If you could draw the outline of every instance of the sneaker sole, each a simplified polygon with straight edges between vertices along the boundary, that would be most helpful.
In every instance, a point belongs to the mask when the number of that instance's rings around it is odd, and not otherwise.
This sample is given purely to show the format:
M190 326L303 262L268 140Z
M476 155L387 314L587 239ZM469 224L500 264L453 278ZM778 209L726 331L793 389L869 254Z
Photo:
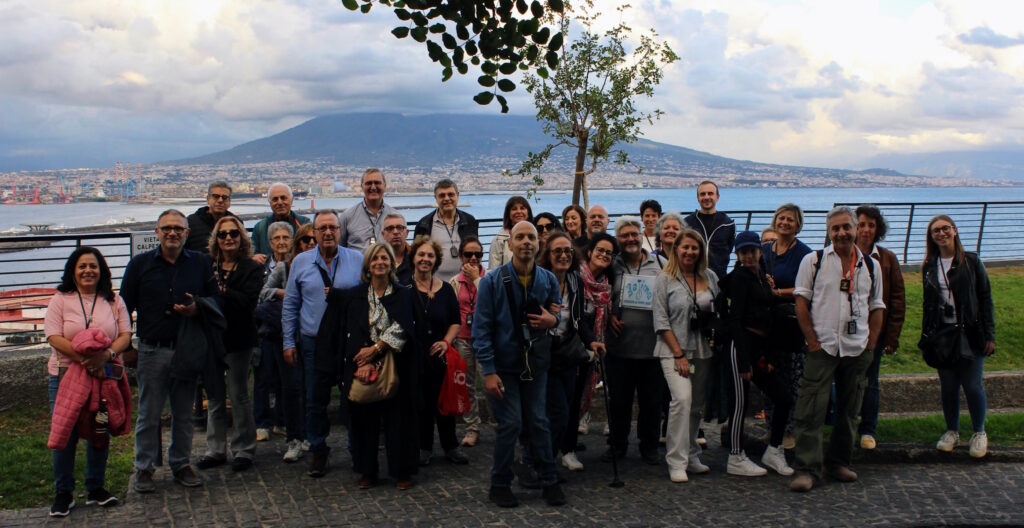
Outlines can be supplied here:
M71 509L75 508L75 503L72 501L67 510L62 512L58 512L50 511L49 513L49 517L58 518L63 517L67 517L70 513Z
M727 470L727 474L735 476L750 477L759 477L767 475L767 471L763 473L757 472L759 473L734 472L736 471Z
M117 497L111 496L111 497L103 501L94 500L94 499L87 500L86 505L96 505L104 507L109 505L112 503L116 504L118 501Z

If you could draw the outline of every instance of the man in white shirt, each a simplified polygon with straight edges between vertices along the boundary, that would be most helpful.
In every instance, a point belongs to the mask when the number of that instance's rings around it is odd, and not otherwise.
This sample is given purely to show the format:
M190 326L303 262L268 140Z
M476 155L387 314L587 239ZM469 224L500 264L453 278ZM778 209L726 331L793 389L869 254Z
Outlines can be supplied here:
M791 491L809 491L824 472L841 482L854 482L858 475L849 468L855 436L856 419L863 398L867 372L882 325L884 308L880 264L862 253L855 245L856 217L848 207L835 207L827 215L827 228L831 246L804 256L798 272L795 290L797 318L808 347L805 368L794 412L796 426L795 467L797 474L790 486ZM822 427L825 421L832 381L836 383L836 419L828 451L823 462Z

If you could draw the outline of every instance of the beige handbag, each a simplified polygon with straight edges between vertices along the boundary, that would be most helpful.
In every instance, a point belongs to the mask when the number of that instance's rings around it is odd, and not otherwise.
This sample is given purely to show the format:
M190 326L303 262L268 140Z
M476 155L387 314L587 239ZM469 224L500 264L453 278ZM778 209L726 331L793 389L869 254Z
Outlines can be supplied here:
M399 383L393 352L388 351L379 358L373 365L378 375L373 381L366 383L354 378L348 396L351 402L366 404L385 400L396 395Z

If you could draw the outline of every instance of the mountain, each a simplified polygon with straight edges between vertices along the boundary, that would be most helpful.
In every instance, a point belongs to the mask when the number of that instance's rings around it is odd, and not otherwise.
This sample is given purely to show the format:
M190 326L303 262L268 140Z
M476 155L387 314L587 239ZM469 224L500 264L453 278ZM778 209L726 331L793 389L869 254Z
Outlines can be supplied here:
M866 165L888 167L905 173L922 174L931 176L991 180L1002 180L1019 182L1024 181L1024 150L1005 150L953 151L926 153L900 154L890 154L877 156L867 161Z

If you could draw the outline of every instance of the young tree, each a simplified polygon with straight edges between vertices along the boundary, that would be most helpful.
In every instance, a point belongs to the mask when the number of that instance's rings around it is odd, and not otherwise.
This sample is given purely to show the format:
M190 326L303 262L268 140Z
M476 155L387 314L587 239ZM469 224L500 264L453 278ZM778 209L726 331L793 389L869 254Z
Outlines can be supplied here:
M442 66L442 83L451 78L455 72L466 76L472 64L483 73L477 80L484 89L473 98L478 104L485 105L497 100L503 114L508 112L507 100L499 92L512 92L516 85L509 77L520 71L535 70L539 75L547 76L547 67L556 68L558 61L558 51L563 41L562 33L555 33L542 21L554 21L553 14L564 12L563 0L455 0L341 0L346 8L368 14L375 3L390 9L402 23L390 32L398 39L409 37L426 46L429 58Z
M643 121L651 124L664 113L658 109L645 113L636 108L635 99L640 96L653 97L654 89L661 81L664 67L676 61L678 57L667 43L658 41L654 29L640 35L640 42L627 54L626 41L632 31L623 21L600 35L592 31L597 15L591 15L592 2L584 0L574 19L562 15L560 25L562 34L569 35L570 22L582 25L582 34L560 52L558 67L551 75L527 73L523 82L528 92L534 96L538 120L542 122L544 131L555 140L538 153L530 152L517 173L521 176L531 176L536 186L543 185L543 180L537 173L549 158L554 148L565 145L576 149L572 204L579 204L582 192L585 207L589 207L586 178L596 170L598 163L607 160L616 144L636 142ZM626 151L616 150L614 162L622 164L629 163ZM617 9L621 13L630 6L622 5Z

